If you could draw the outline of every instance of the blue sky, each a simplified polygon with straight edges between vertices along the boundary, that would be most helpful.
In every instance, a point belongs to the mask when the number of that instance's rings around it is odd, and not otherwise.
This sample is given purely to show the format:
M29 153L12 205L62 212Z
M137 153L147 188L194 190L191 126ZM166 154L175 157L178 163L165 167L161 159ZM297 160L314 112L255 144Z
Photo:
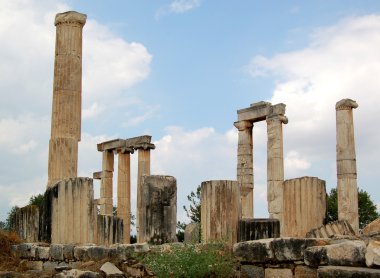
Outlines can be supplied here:
M96 150L96 143L109 139L130 137L145 134L152 135L157 148L152 153L152 173L174 175L178 182L178 219L186 220L182 205L187 205L186 195L203 181L211 179L235 179L237 136L233 123L236 119L236 110L262 100L286 104L289 122L284 128L285 178L316 176L326 181L328 190L336 185L335 146L335 103L343 98L356 99L360 107L354 111L356 137L359 187L368 191L376 203L380 203L380 192L377 185L380 151L377 146L380 139L380 133L374 125L378 116L377 108L380 103L380 55L378 48L380 41L380 3L376 1L210 1L203 0L137 1L96 1L0 0L0 58L2 62L0 66L0 160L0 220L4 218L12 205L24 205L31 195L44 192L47 179L47 152L50 128L55 28L53 23L55 13L72 10L87 14L87 22L84 28L82 141L79 146L79 176L90 176L101 168L101 155ZM266 123L258 123L254 128L255 216L266 217ZM135 194L137 155L132 157L132 194ZM98 195L99 185L95 182L95 190Z

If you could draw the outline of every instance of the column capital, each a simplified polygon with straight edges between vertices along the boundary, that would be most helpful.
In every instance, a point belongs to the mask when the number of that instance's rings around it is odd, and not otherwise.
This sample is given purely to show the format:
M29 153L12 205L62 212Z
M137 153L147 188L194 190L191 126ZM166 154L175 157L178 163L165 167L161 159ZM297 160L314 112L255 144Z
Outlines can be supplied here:
M240 121L234 122L234 126L240 131L243 131L252 127L253 127L253 123L250 121L246 120L242 120Z
M288 122L288 118L286 116L282 115L270 115L266 117L267 124L270 121L279 121L284 124L287 124Z
M358 106L357 102L351 99L342 99L336 103L335 109L338 111L339 110L349 110L358 108Z
M69 12L60 13L56 14L55 21L55 26L62 24L76 23L82 26L86 23L87 15L79 13L75 11L67 11Z
M135 150L137 150L141 149L146 150L155 149L155 145L151 143L143 143L139 144L136 144L134 147Z
M114 153L117 154L132 154L134 153L134 149L131 147L122 147L124 148L119 148L114 150Z

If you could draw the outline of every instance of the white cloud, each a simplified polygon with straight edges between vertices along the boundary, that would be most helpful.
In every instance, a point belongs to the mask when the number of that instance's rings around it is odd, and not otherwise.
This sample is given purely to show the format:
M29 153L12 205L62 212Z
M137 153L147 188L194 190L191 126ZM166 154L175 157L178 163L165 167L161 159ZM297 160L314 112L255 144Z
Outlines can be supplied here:
M97 116L102 113L105 109L105 107L101 105L97 105L99 104L95 102L90 107L83 109L82 114L82 118L84 119L93 118Z
M201 0L175 0L168 5L161 7L156 13L154 18L158 19L163 16L174 13L177 14L182 14L199 7L201 4Z
M183 13L191 10L200 6L200 0L174 0L169 6L170 11L174 13Z
M380 162L380 152L377 147L377 143L380 139L380 131L373 127L374 121L377 117L380 104L380 53L377 46L380 45L380 15L368 15L359 17L347 18L330 27L316 30L311 37L310 45L304 49L278 54L271 57L256 56L252 60L250 66L250 73L256 78L266 74L277 77L273 95L270 101L274 103L282 102L286 104L289 123L284 126L284 145L288 167L289 163L296 167L303 167L302 172L306 171L309 175L318 176L323 179L328 179L330 187L335 185L336 178L335 162L335 103L344 98L352 98L358 102L359 108L354 111L354 118L358 168L359 186L365 182L365 189L378 200L380 197L375 177L376 167ZM298 154L292 158L290 150Z
M304 175L305 175L305 170L309 169L311 164L310 163L307 159L302 158L298 152L296 151L290 151L285 155L284 162L284 169L287 174L287 176L298 177Z

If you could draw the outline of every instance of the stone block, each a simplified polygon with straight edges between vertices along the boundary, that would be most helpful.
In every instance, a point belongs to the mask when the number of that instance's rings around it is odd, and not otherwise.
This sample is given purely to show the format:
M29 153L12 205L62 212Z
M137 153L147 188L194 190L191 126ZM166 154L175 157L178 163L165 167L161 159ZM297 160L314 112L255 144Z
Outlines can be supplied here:
M49 260L50 254L50 248L48 247L37 246L36 249L36 258L40 260Z
M24 276L20 273L19 273L12 271L0 271L0 278L20 278Z
M100 269L106 276L107 277L124 277L124 276L123 272L118 269L115 265L109 262L107 262L103 264Z
M89 261L90 259L88 253L88 249L92 246L76 246L74 249L74 258L79 261Z
M317 267L321 265L329 265L352 266L365 266L365 257L366 247L364 242L358 240L354 241L350 241L346 240L346 241L339 243L330 245L322 246L318 246L310 247L305 250L305 254L304 259L306 265L314 267Z
M265 277L264 268L262 267L251 265L242 265L241 268L241 278L263 278Z
M322 225L317 228L310 230L306 235L306 237L311 238L327 238L339 236L354 236L355 234L354 230L348 222L349 221L343 220L338 220L329 223L325 225Z
M22 243L17 246L17 249L16 253L19 258L34 259L36 256L36 247L38 246L32 243Z
M263 263L270 262L275 262L298 261L303 260L305 249L311 246L323 246L329 243L329 240L319 239L291 238L279 238L275 239L269 239L241 242L234 245L233 249L234 255L238 257L243 262L259 262Z
M20 267L24 269L31 270L43 270L43 262L41 261L36 261L22 260L19 264Z
M367 248L365 256L366 261L366 265L369 267L380 267L380 241L371 240L368 245Z
M90 260L97 261L99 261L108 258L108 250L106 247L100 246L92 246L87 249L87 253Z
M187 225L186 226L184 234L184 242L187 243L198 243L200 240L200 223L197 223L193 222L195 223L190 223Z
M365 236L369 236L380 235L380 217L370 223L362 230L362 234Z
M56 269L54 268L58 266L58 262L47 261L43 263L43 270L46 271L52 271Z
M299 265L295 267L294 276L294 278L317 278L317 269L315 268L308 267L303 265Z
M238 242L263 239L268 238L276 238L280 237L280 221L277 219L262 219L244 218L239 220L238 227Z
M59 273L54 275L54 278L99 278L103 277L98 273L89 271L82 271L77 269L73 269L71 270L65 270Z
M265 278L293 278L293 274L291 269L272 268L271 268L266 268L265 271Z
M63 249L64 245L62 244L51 244L50 249L50 255L52 260L59 261L63 261L64 259L63 253Z
M378 269L374 269L358 267L338 266L323 266L318 268L317 272L318 274L318 278L379 278L380 276L380 270Z
M63 256L64 260L73 260L74 258L74 249L75 245L73 244L66 244L64 245L63 246Z

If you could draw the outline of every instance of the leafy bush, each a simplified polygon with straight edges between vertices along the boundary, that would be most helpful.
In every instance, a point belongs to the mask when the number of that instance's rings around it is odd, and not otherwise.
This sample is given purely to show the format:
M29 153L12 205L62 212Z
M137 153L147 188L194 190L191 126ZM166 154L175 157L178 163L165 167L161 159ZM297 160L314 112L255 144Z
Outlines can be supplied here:
M157 275L157 277L228 277L232 277L234 268L232 251L224 244L220 243L215 244L199 245L171 245L167 250L159 252L152 252L145 255L143 261L147 267Z

